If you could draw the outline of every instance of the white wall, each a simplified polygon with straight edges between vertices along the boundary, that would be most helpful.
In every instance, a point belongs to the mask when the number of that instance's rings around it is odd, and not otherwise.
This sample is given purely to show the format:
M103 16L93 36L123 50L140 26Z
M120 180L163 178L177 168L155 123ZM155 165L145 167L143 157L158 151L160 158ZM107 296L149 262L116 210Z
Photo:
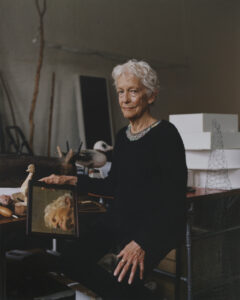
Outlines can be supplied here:
M192 98L194 101L194 112L239 113L240 109L240 104L239 100L240 92L239 84L240 76L240 2L236 0L188 0L188 16L191 39L191 56L192 83Z
M53 153L57 144L64 146L67 138L74 147L79 134L76 129L76 113L74 105L74 79L77 74L107 77L111 87L110 74L113 66L124 61L125 57L130 58L134 57L146 59L157 69L162 85L159 101L155 104L154 113L159 118L168 118L168 114L199 112L215 112L238 113L240 104L238 100L240 92L238 81L240 74L240 9L238 0L112 0L48 0L45 21L45 36L47 44L63 45L71 49L92 49L102 53L112 53L117 55L118 60L112 60L108 57L75 54L70 52L53 49L46 46L41 78L40 90L35 118L36 127L34 145L36 154L47 154L47 128L50 96L51 74L56 71L56 83L52 146ZM38 17L33 0L0 0L0 68L9 85L18 124L28 137L28 118L34 85L34 80L38 57L38 45L31 43L38 30ZM110 90L114 127L115 133L125 122L121 116L113 88ZM5 99L4 98L5 124L12 124Z

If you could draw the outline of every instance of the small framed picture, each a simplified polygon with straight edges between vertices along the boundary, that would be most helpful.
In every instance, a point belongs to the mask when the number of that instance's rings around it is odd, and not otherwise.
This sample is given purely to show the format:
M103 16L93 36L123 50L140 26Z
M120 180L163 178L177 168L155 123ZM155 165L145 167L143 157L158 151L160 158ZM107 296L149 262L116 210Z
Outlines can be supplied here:
M45 183L37 181L29 181L28 200L27 225L27 235L41 235L55 238L60 237L74 238L79 236L78 223L78 215L77 198L76 187L69 185L49 185Z

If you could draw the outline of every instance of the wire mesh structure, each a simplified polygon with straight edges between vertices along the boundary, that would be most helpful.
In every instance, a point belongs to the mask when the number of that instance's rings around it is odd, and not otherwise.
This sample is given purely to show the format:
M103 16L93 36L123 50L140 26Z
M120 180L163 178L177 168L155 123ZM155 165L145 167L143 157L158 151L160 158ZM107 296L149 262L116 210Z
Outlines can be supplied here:
M218 189L231 190L231 184L228 173L228 169L227 162L224 149L223 138L220 124L216 120L212 120L212 145L208 163L208 168L207 172L205 190L212 189Z

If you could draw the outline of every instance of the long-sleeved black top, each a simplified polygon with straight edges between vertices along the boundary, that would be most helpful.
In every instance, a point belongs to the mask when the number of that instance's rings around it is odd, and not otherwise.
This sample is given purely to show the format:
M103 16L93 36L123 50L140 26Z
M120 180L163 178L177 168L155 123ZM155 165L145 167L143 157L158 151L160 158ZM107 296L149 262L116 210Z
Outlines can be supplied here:
M86 176L81 176L78 181L78 186L81 191L91 192L103 195L114 195L114 202L110 213L112 217L113 226L126 241L134 240L146 251L158 250L169 245L173 245L180 241L183 236L185 228L185 201L187 177L187 170L185 158L185 152L182 140L176 128L168 121L162 120L158 125L154 127L146 134L141 138L135 141L130 141L126 135L126 127L120 130L117 135L113 155L112 167L108 177L104 179L93 179Z

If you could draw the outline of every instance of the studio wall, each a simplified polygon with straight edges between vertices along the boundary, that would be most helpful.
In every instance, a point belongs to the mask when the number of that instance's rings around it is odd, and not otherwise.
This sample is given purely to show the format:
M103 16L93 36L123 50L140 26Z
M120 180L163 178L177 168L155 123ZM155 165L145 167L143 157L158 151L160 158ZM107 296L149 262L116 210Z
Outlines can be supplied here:
M57 144L64 148L67 139L73 148L77 147L79 133L75 125L77 116L75 101L75 78L79 75L83 75L104 77L108 79L114 132L126 124L121 115L110 76L113 66L133 57L145 59L156 68L160 78L161 88L159 98L153 109L156 117L168 119L169 114L203 112L236 113L240 111L238 98L240 93L238 82L240 75L240 15L239 2L232 0L180 0L131 0L127 1L111 0L47 0L47 13L44 19L46 44L40 84L40 90L35 115L35 130L34 149L36 154L46 155L47 149L48 118L50 101L52 72L56 72L56 79L51 149L54 156ZM8 84L18 123L28 138L29 132L28 118L32 97L39 49L38 40L38 17L34 0L0 0L0 69ZM8 126L12 122L6 99L1 97L1 112L4 116L4 124Z

